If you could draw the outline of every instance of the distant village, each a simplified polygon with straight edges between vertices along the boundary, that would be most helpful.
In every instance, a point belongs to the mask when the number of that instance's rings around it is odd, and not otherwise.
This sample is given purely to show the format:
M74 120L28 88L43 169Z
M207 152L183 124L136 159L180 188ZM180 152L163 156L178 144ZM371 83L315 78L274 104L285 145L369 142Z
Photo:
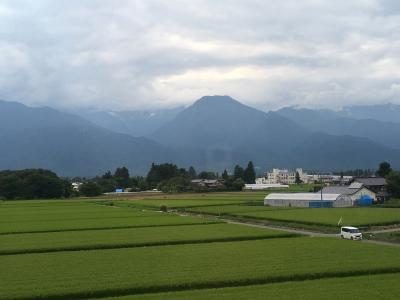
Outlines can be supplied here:
M388 198L387 183L385 177L358 177L327 174L308 174L299 168L294 171L277 169L274 168L263 177L256 178L255 184L245 184L244 190L252 190L285 189L294 184L305 183L303 184L321 183L319 191L304 193L271 193L266 196L264 201L264 205L277 206L310 207L312 208L325 207L339 207L368 206L374 203L382 203Z

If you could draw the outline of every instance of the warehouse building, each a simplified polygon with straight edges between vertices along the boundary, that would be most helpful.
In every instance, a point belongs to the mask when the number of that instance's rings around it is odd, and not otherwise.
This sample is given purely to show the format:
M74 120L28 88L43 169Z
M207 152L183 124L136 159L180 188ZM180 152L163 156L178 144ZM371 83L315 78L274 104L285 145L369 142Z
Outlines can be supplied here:
M336 194L347 195L351 197L354 206L358 206L371 205L372 203L377 201L376 193L375 193L367 188L361 183L357 182L353 182L350 186L328 186L323 188L322 193L325 194Z
M389 194L387 190L387 183L385 178L379 177L368 177L364 178L355 178L354 181L355 182L361 183L363 186L376 194L376 201L382 203L388 199L389 198Z
M325 208L332 207L349 207L353 206L353 201L349 195L341 194L322 194L322 200L321 197L321 193L271 193L265 197L264 201L264 205L276 206L293 207Z
M289 188L289 185L275 184L261 184L255 183L257 184L245 184L244 188L242 189L247 190L259 190L276 189L282 189Z

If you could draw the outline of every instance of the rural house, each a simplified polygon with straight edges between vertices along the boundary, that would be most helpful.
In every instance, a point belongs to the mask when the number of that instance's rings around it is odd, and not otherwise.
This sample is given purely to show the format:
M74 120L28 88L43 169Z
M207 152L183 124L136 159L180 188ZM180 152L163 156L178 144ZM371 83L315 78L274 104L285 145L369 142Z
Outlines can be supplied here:
M376 193L372 191L367 188L361 183L357 182L353 182L350 186L327 186L322 189L322 194L334 194L349 195L352 200L353 206L362 205L369 205L377 201L376 197Z
M381 177L360 177L354 179L354 182L357 182L363 184L363 186L369 190L374 192L376 195L376 201L379 202L384 202L389 196L388 192L387 191L387 183L385 178Z

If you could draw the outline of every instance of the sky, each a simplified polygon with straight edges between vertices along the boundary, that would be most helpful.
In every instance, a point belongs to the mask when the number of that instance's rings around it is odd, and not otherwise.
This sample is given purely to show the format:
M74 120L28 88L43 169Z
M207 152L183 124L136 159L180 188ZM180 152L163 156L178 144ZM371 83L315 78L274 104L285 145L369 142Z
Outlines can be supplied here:
M343 106L363 104L400 103L400 1L394 0L325 1L313 0L248 0L244 1L222 0L170 0L166 1L148 0L78 0L36 1L0 0L0 99L20 102L34 106L48 106L64 109L135 110L169 108L190 104L204 95L229 95L246 104L266 110L287 106L297 106L315 108L339 108Z

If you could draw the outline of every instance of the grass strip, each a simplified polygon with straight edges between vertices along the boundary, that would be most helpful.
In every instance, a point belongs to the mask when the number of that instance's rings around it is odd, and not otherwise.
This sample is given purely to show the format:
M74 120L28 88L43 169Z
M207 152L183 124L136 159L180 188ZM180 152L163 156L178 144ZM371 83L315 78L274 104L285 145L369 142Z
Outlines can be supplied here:
M58 294L52 294L40 296L24 297L15 297L14 300L58 300L81 299L98 298L115 297L133 295L140 295L154 293L176 292L185 291L219 288L238 287L252 286L277 283L306 281L333 278L342 278L358 276L380 275L387 274L395 274L400 273L400 268L396 267L391 268L381 268L365 270L347 271L327 272L303 274L296 274L290 275L265 277L249 279L243 279L227 281L211 281L198 283L167 285L157 285L145 287L141 287L106 289L93 291Z
M121 229L138 228L161 227L177 226L198 225L206 225L211 224L224 223L224 221L212 220L208 220L203 223L190 223L168 224L158 224L140 225L120 226L98 227L78 228L56 229L46 230L26 231L4 232L0 232L0 236L3 235L26 234L45 233L67 232L80 231L89 231L108 230Z
M234 215L257 219L264 219L290 223L291 222L301 223L309 225L321 225L335 227L341 218L344 225L351 225L361 227L380 226L398 224L400 223L400 209L390 208L327 208L311 209L289 210L263 211L258 212L238 213Z
M193 290L187 291L134 295L117 297L101 298L108 300L154 300L158 299L169 300L173 299L210 300L238 300L247 299L258 300L273 299L277 300L322 299L326 300L349 299L356 300L397 299L400 292L400 287L398 283L400 279L400 273L390 274L388 274L334 278L327 278L303 281L256 285L210 289Z
M20 249L12 250L0 250L0 256L13 255L33 254L38 253L43 253L79 251L85 251L102 250L115 249L134 248L145 247L168 246L176 245L199 244L211 243L232 242L244 241L261 240L271 239L278 238L288 238L301 237L303 236L298 234L292 233L282 234L273 236L269 235L261 236L242 236L236 237L216 238L204 239L180 240L160 242L129 243L115 244L102 244L88 245L76 247L43 248L32 249L26 250L18 250Z
M317 274L344 274L380 273L375 270L400 269L399 252L397 247L393 247L362 243L329 238L293 238L186 245L125 249L116 249L92 251L48 253L39 254L0 256L1 270L0 274L0 298L45 297L53 295L88 294L105 289L119 290L132 289L140 290L169 289L165 286L171 286L171 291L181 286L188 288L200 286L208 286L215 282L223 283L230 282L238 283L243 282L272 282L279 278L311 278Z
M316 229L320 228L322 232L332 232L334 228L337 232L337 229L344 225L331 224L327 223L298 220L283 219L272 217L257 216L237 213L223 213L225 214L210 213L192 212L194 213L201 214L205 216L217 216L226 217L233 220L248 221L260 221L262 224L262 221L270 222L271 224L275 224L286 225L290 227L297 228L312 228ZM389 221L385 222L376 222L368 224L356 225L360 228L364 229L369 228L375 226L386 226L395 225L399 224L399 221Z

